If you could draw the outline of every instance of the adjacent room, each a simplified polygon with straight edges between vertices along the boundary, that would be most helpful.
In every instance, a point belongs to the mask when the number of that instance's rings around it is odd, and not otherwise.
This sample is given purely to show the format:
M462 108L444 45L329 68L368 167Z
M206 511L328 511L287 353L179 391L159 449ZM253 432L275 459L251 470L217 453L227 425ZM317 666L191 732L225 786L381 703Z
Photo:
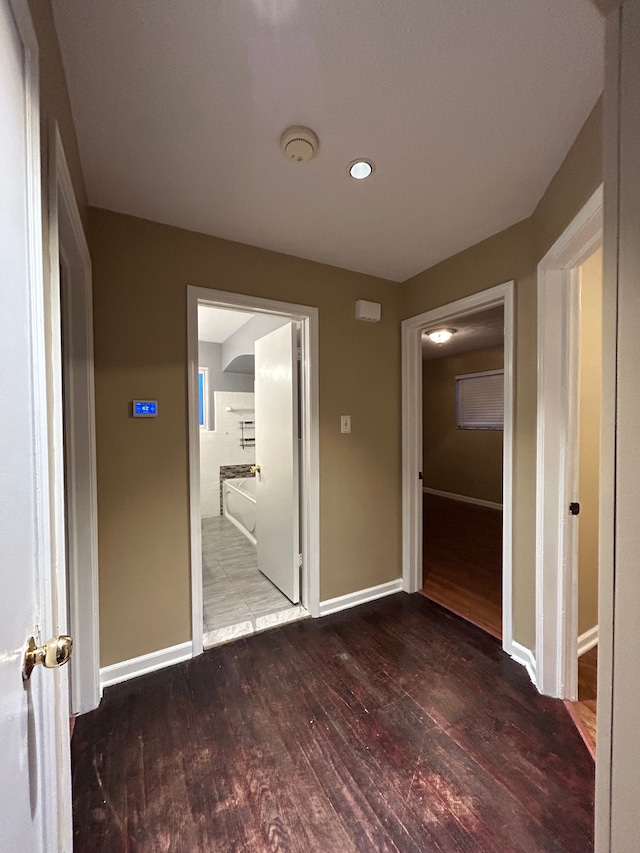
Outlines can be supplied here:
M198 410L200 477L200 510L202 530L203 638L205 648L309 615L300 602L298 549L283 532L293 525L298 530L298 459L299 455L297 327L289 318L231 310L204 304L198 306ZM292 414L296 422L292 432Z
M423 541L424 555L422 592L427 597L482 628L497 638L502 636L503 433L504 421L504 308L499 306L459 318L442 328L426 329L422 334L423 420Z

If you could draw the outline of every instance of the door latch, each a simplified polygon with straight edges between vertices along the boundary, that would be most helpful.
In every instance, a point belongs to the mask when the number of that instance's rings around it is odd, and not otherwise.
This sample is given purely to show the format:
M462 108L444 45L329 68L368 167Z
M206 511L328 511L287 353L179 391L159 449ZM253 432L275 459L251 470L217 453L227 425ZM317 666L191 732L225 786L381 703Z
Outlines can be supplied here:
M569 506L569 510L570 514L575 516L579 515L580 511L580 504L577 502L571 502Z
M24 656L23 669L23 680L28 681L36 665L41 664L47 668L54 668L62 666L70 659L73 647L73 639L67 635L60 635L59 637L53 638L41 646L37 646L34 637L29 638Z

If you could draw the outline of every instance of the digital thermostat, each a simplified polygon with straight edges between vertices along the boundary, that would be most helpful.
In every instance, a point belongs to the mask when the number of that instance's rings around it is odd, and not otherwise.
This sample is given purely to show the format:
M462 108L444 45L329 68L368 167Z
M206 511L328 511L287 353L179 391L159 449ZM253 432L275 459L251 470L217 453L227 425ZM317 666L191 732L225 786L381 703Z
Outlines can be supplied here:
M157 401L153 401L133 400L133 417L156 417L158 413Z

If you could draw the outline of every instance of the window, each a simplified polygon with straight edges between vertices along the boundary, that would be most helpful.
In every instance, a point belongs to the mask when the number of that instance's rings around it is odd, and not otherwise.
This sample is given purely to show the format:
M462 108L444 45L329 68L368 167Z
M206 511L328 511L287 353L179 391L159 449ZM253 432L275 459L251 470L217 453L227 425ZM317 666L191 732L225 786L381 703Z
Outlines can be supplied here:
M208 367L200 367L198 375L198 392L199 414L199 424L202 429L209 429L209 394Z
M504 370L494 370L456 376L456 419L457 427L461 429L485 429L502 430L504 426Z

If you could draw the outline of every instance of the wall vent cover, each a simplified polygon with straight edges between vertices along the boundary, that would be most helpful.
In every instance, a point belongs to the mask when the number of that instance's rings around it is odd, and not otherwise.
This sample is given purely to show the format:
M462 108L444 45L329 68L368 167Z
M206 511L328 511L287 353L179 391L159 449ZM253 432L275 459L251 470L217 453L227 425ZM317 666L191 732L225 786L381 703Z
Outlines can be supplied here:
M381 318L381 305L378 303L362 300L358 300L355 304L355 319L370 322L378 322Z

